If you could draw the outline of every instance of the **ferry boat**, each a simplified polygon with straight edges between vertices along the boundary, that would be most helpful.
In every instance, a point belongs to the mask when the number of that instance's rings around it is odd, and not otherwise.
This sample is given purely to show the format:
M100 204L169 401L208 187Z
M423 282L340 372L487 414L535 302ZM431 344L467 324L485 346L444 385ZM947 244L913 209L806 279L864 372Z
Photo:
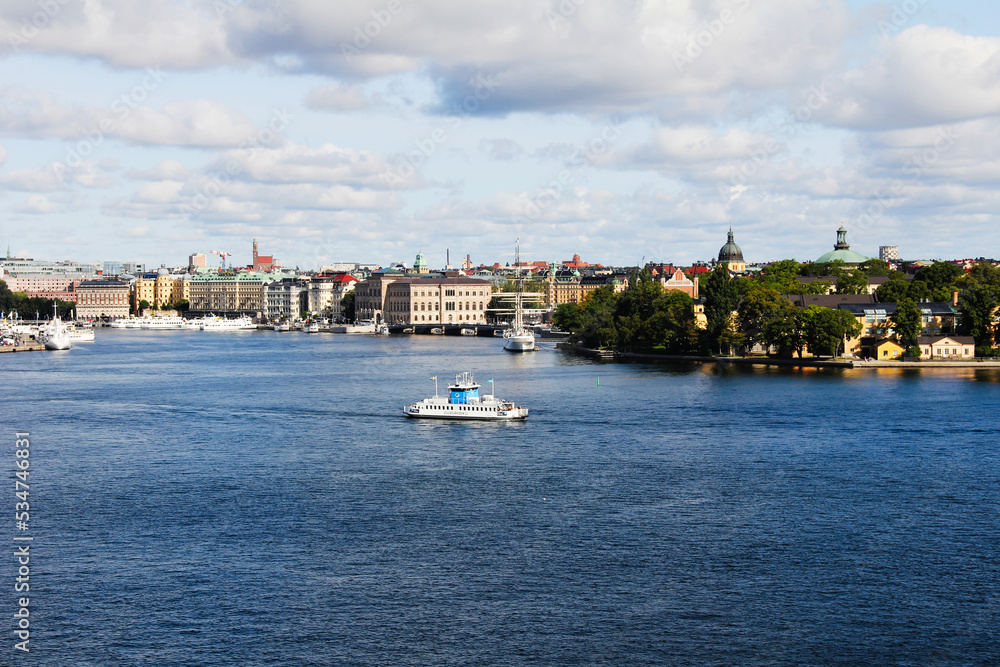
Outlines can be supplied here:
M404 414L409 418L448 419L457 420L498 421L525 420L528 416L528 409L498 398L494 394L479 396L480 385L475 382L473 374L468 371L456 375L455 382L448 387L449 392L447 396L438 396L437 376L432 378L435 382L435 397L421 400L404 408ZM492 379L487 382L493 386Z
M309 322L304 325L302 331L308 334L320 333L320 328L318 322Z
M180 316L162 316L150 317L152 316L140 319L139 326L140 329L153 329L157 330L166 329L180 329L185 328L186 322L184 318Z
M95 333L93 328L82 328L71 325L67 327L67 334L71 342L95 342Z
M285 322L280 323L273 324L273 330L277 332L284 332L291 331L291 325Z
M248 315L233 319L228 319L220 317L206 318L201 324L200 329L203 331L227 331L250 330L255 330L256 326Z

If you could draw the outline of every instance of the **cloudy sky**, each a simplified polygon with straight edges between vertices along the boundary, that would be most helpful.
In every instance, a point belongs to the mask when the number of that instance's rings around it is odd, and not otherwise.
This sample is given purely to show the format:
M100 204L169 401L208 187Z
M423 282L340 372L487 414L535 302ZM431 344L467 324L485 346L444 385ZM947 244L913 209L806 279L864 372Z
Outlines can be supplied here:
M813 259L831 248L842 220L854 250L873 256L881 245L897 245L905 258L1000 256L1000 12L987 0L905 0L894 4L844 0L375 0L7 0L0 5L0 241L18 255L38 258L183 264L190 253L223 250L248 263L252 236L287 266L310 268L335 261L410 262L420 249L434 267L469 253L475 263L504 260L518 237L528 259L561 260L579 252L585 260L622 265L648 260L688 263L715 255L731 224L748 260Z

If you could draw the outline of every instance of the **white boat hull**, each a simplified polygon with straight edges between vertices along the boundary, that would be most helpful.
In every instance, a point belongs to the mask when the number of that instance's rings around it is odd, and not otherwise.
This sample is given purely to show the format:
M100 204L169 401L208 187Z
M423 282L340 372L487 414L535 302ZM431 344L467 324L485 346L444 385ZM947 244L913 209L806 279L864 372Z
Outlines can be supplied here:
M512 335L505 338L504 350L514 352L523 352L534 351L536 348L534 335Z
M413 406L404 407L404 414L409 418L456 420L481 421L514 421L527 419L529 411L525 408L516 408L512 410L491 415L483 415L472 413L461 413L457 412L453 414L438 413L427 410L412 411Z
M49 350L67 350L71 349L71 341L67 335L54 335L52 336L47 336L44 341L45 348Z

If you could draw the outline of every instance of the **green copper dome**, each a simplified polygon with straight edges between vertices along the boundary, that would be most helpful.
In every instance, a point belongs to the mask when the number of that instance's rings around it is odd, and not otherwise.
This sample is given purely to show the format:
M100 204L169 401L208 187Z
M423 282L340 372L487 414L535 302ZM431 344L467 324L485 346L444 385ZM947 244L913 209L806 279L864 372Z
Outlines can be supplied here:
M870 258L850 250L850 247L846 239L847 231L842 224L837 231L837 242L832 251L826 253L817 259L815 263L824 263L836 261L842 261L848 264L860 264Z
M744 262L744 260L741 248L734 242L734 235L731 229L729 230L727 243L720 249L718 257L718 262Z

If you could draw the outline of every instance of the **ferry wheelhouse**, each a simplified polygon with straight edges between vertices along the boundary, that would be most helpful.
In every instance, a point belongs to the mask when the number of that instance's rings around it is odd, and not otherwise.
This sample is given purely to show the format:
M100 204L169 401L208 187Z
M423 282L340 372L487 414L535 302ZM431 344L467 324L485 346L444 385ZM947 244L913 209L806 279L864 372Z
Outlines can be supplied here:
M435 382L435 396L404 407L404 414L410 418L420 418L466 420L494 421L525 420L528 416L528 409L497 397L493 394L480 396L481 386L475 382L472 372L465 372L457 375L454 383L448 386L448 396L438 396L437 377L432 378ZM492 379L487 382L492 385Z

